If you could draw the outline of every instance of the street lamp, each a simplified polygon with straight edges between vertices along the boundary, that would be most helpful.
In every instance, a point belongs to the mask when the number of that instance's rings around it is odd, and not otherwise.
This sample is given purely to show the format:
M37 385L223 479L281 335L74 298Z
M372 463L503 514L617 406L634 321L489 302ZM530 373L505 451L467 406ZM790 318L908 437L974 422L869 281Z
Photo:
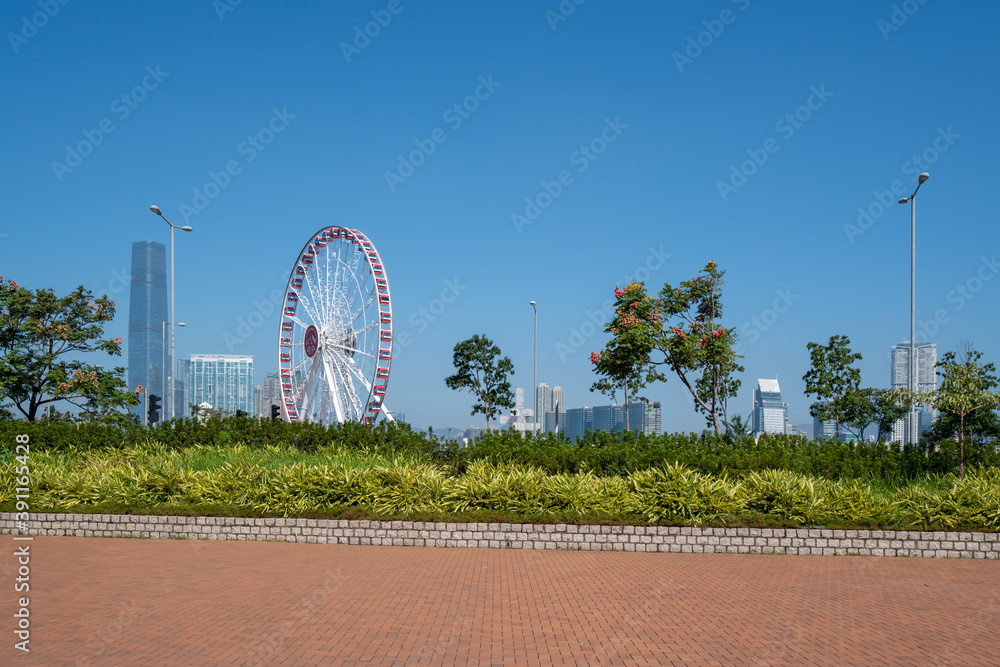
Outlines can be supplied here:
M911 301L909 367L909 388L912 396L916 394L917 379L916 375L917 369L915 339L915 197L919 188L929 177L929 173L924 172L919 175L917 187L909 197L899 199L900 204L910 203L911 207ZM910 412L910 444L918 444L919 436L919 430L916 417L916 405L911 401Z
M530 304L534 312L534 360L533 383L533 405L535 424L534 430L538 430L539 424L537 388L538 388L537 381L537 313L536 302L532 300Z
M164 220L170 227L170 247L171 263L170 274L171 284L170 289L171 309L170 313L171 323L171 358L172 362L171 375L174 376L173 369L175 362L175 332L173 322L175 319L174 304L175 300L174 279L174 229L178 227L184 231L189 232L193 230L191 226L176 226L169 222L163 215L159 207L155 205L151 205L150 210ZM173 392L171 392L171 399L169 403L169 412L171 420L174 416L174 403L172 399Z
M167 324L171 324L172 328L172 337L173 335L173 323L164 321L163 320L161 328L161 370L162 389L163 395L161 395L161 403L164 407L166 413L166 398L167 376L165 364L165 328ZM174 392L173 381L173 355L172 358L172 365L170 377L171 391L171 397ZM176 326L185 327L186 323L177 323ZM171 412L171 419L174 417ZM174 404L171 400L171 406Z

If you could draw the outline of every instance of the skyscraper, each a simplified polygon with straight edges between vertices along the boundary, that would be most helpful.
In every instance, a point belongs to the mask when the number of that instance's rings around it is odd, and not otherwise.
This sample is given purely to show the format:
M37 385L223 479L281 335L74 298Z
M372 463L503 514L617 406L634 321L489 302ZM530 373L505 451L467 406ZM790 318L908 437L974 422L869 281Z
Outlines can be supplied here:
M164 391L164 365L170 368L170 355L164 353L163 322L168 322L165 245L150 241L140 241L132 244L129 313L128 356L128 384L131 391L141 384L148 392L161 396L161 405L166 406ZM141 411L141 403L137 410Z
M936 343L925 343L915 345L916 361L916 392L927 393L937 389L937 376L936 372L937 354ZM893 389L909 388L910 356L910 347L908 341L892 346L891 357L891 385ZM937 418L937 411L929 405L918 404L916 408L918 421L918 433L928 429ZM892 437L894 441L910 442L909 414L894 424Z
M250 413L253 409L254 389L253 357L244 355L223 355L191 354L186 389L189 403L200 405L207 402L212 408L235 414L237 409Z
M753 434L757 435L765 433L772 434L785 433L787 420L787 405L782 403L778 381L774 379L758 379L758 388L754 390L753 417Z
M650 403L646 402L636 402L629 405L629 427L630 431L643 433L651 435L660 435L662 432L661 413L661 404L657 402Z

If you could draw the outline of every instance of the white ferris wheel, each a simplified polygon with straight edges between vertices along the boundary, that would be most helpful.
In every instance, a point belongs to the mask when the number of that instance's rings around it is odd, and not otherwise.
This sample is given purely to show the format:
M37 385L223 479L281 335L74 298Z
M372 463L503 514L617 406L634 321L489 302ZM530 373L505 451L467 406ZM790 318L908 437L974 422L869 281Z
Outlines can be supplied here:
M358 230L330 225L313 235L298 254L287 282L279 327L279 369L283 419L292 422L318 422L326 424L349 421L373 424L380 414L391 421L384 404L392 357L392 310L388 282L381 259L372 243Z

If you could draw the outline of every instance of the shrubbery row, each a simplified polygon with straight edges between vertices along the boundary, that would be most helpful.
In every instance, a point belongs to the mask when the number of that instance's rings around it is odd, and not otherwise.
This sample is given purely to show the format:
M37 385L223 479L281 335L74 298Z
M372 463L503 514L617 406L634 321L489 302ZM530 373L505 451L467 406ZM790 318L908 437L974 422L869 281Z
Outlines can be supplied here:
M446 461L457 474L465 471L470 463L481 460L535 467L549 474L592 473L599 476L624 475L677 462L704 473L740 475L769 469L789 471L829 479L879 480L892 485L934 474L956 473L959 459L953 442L944 440L934 452L911 446L858 444L811 440L796 436L761 436L756 443L752 437L718 438L710 434L670 434L659 436L596 432L574 443L559 435L523 436L513 431L492 431L467 447L441 442L429 434L413 432L407 425L381 424L373 429L355 423L329 426L237 419L211 419L204 423L184 418L151 430L143 427L120 428L95 424L0 422L0 441L13 444L15 433L28 433L35 451L76 451L157 443L174 450L195 446L220 447L241 443L251 448L292 447L307 453L331 445L351 451L415 455L427 461ZM967 444L966 463L970 469L1000 466L1000 457L994 445Z

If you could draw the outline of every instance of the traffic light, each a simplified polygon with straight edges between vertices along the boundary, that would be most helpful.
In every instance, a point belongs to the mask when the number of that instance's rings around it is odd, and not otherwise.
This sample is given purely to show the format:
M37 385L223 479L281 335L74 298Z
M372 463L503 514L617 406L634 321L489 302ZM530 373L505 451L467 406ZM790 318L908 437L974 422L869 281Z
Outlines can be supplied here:
M160 405L160 397L154 394L149 394L148 413L148 424L151 425L159 421L160 417L159 411Z
M271 407L271 418L272 422L280 417L281 410L279 406L272 404Z

